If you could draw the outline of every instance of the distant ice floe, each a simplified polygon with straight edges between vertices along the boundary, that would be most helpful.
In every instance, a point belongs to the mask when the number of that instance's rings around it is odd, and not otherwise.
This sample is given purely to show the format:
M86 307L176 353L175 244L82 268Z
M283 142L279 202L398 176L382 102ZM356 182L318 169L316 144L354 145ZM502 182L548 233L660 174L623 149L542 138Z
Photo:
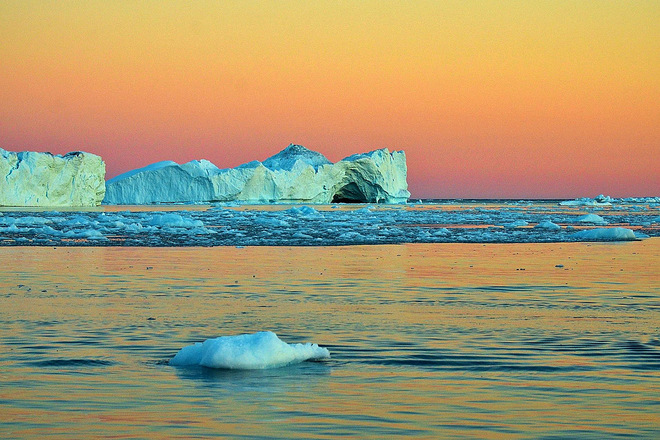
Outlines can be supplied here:
M577 222L594 224L603 225L607 224L607 221L602 217L596 214L588 214L580 217L576 220Z
M541 229L551 231L561 230L561 226L557 224L546 220L534 226L535 229Z
M594 198L581 198L563 201L558 204L561 206L574 207L592 207L596 208L614 206L612 205L630 204L634 204L656 206L660 203L660 197L640 197L614 198L601 194ZM644 208L640 206L639 208Z
M602 195L602 194L592 199L590 198L582 198L560 202L560 205L565 206L611 206L614 201L615 200L608 196Z
M579 231L573 234L573 237L580 240L591 241L627 241L636 240L640 238L636 236L634 231L626 228L617 227L615 228L598 228Z
M506 228L511 229L523 227L528 226L528 222L524 220L516 220L516 221L502 225Z
M198 206L194 208L170 206L164 211L136 208L120 211L61 211L35 212L10 210L0 214L0 245L75 246L330 246L414 243L493 243L591 241L590 235L574 234L581 230L595 227L624 228L634 230L637 238L660 236L660 205L626 203L600 209L600 214L577 212L574 207L558 207L556 202L481 202L444 201L433 203L394 205L337 204L311 207L304 205L242 205L233 203Z
M320 347L316 344L310 343L288 344L279 339L275 333L268 331L232 336L223 336L184 347L168 362L173 366L199 366L223 369L240 369L244 370L276 368L311 360L330 359L330 354L328 349Z

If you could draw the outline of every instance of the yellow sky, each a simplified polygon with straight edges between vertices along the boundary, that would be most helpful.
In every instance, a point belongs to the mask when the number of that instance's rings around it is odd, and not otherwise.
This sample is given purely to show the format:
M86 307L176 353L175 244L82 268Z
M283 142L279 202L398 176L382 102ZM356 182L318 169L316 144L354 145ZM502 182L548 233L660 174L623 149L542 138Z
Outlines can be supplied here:
M333 161L355 152L384 147L407 150L411 193L425 196L512 197L594 195L592 191L659 195L660 158L660 1L464 1L258 2L4 1L0 7L0 148L63 152L82 148L104 156L110 176L154 161L208 158L221 167L269 157L293 141L322 152Z

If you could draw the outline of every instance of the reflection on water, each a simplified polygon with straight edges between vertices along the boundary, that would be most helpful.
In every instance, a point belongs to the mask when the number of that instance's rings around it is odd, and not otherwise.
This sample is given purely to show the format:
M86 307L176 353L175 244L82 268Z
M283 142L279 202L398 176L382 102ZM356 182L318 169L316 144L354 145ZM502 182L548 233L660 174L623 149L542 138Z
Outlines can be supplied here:
M610 438L620 436L655 438L660 431L660 282L655 268L660 267L660 239L622 244L451 244L294 248L290 247L146 248L0 248L0 437L135 438L247 437L251 438L424 437L518 438L544 436ZM333 359L262 371L226 371L197 368L172 368L166 363L182 346L212 337L272 329L284 342L315 342L330 349Z

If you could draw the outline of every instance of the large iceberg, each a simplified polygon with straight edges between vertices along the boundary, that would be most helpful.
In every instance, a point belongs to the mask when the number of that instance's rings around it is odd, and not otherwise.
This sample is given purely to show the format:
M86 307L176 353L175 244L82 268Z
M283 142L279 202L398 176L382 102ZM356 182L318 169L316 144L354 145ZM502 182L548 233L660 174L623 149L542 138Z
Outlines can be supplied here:
M410 194L407 189L407 169L405 153L401 151L390 152L385 149L350 156L334 164L321 154L299 145L292 144L282 151L262 162L254 161L229 169L220 169L207 160L192 161L182 165L170 161L158 163L120 175L107 181L104 203L113 204L135 204L238 201L252 203L326 203L338 202L399 203L406 202Z
M10 152L0 148L0 206L95 206L100 204L105 195L105 163L99 156L84 152L72 152L62 156L49 153L29 152Z

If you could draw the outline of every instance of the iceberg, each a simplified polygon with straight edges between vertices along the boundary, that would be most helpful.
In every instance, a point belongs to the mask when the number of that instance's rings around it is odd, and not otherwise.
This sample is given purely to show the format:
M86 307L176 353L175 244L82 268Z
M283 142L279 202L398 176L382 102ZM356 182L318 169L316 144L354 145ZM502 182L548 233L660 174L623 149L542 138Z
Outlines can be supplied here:
M277 368L309 360L329 359L330 355L328 350L315 344L307 343L288 344L279 339L275 333L268 331L232 336L222 336L184 347L168 362L173 366L199 366L223 369L258 369Z
M0 148L0 206L34 207L63 206L96 206L102 203L105 192L105 163L99 156L84 152L71 152L62 156L49 153L29 152L10 152Z
M405 203L410 195L408 191L406 158L404 151L375 150L368 153L352 155L334 164L320 153L312 151L302 146L291 144L281 152L261 162L253 161L234 168L220 169L207 160L192 161L182 165L169 161L155 164L120 175L107 181L104 203L112 204L199 203L220 202L279 203L303 203L326 204L336 202L386 203Z

